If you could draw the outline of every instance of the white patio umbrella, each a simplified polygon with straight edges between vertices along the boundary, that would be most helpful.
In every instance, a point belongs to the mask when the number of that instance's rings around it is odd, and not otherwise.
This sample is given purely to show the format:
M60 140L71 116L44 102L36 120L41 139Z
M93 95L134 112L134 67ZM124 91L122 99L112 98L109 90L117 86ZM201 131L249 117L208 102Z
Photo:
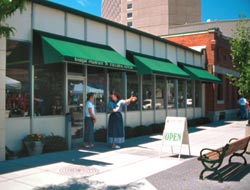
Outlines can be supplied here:
M81 83L77 84L74 86L73 93L82 93L83 91L83 85L84 84ZM104 93L104 90L102 89L98 89L93 87L87 86L87 92L100 93Z
M5 78L6 89L15 89L20 90L22 85L21 86L21 82L17 80L11 78L7 76Z

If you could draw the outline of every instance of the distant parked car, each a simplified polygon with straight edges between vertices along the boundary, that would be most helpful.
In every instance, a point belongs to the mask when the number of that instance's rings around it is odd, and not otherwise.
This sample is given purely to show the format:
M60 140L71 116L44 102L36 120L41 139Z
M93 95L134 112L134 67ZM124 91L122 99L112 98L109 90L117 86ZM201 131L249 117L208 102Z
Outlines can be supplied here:
M147 110L152 109L153 105L152 107L152 100L150 99L145 99L143 102L142 108L145 110ZM161 103L156 103L155 106L156 110L157 109L161 108Z
M187 107L188 106L192 106L192 99L187 99L186 102Z

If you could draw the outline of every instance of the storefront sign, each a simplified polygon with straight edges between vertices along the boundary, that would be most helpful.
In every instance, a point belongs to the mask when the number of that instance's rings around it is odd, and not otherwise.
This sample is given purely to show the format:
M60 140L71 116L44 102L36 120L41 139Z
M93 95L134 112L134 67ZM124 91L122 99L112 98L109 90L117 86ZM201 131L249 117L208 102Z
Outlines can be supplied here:
M189 154L190 156L190 151L189 138L187 128L187 121L186 117L166 117L165 124L162 141L161 154L163 149L165 145L171 146L171 151L173 155L173 146L177 146L180 147L179 157L180 157L182 145L184 144L188 145L189 150Z
M67 57L67 61L70 61L78 63L90 65L95 66L106 67L111 68L124 69L133 70L134 68L132 66L120 64L118 63L112 63L101 61L88 60L80 58L73 58L73 61L71 57Z

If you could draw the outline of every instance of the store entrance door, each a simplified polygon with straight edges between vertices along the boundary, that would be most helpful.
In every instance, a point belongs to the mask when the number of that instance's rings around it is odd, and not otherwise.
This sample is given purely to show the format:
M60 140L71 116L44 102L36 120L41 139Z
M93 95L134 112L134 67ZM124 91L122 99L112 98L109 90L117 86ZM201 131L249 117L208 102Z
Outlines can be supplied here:
M84 117L84 109L85 103L84 105L86 87L85 86L85 81L84 79L80 77L81 78L69 78L68 81L68 109L71 116L71 139L72 145L71 145L73 148L79 146L82 142L83 144L83 137Z

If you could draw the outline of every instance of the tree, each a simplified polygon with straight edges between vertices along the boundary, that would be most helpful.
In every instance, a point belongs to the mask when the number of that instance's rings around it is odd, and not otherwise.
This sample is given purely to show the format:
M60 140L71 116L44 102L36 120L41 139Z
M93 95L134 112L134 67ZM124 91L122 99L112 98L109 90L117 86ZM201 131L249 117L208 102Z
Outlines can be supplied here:
M239 91L239 94L243 95L246 97L250 97L250 24L249 20L245 19L246 18L241 18L237 24L234 32L233 37L230 42L231 48L231 54L232 62L233 66L235 69L239 74L239 76L237 77L230 75L229 78L231 82L232 85L238 87Z
M31 0L0 0L0 37L8 37L12 34L14 34L15 28L10 26L6 23L5 24L6 19L13 15L14 12L19 9L21 11L23 11L25 7L25 3Z

